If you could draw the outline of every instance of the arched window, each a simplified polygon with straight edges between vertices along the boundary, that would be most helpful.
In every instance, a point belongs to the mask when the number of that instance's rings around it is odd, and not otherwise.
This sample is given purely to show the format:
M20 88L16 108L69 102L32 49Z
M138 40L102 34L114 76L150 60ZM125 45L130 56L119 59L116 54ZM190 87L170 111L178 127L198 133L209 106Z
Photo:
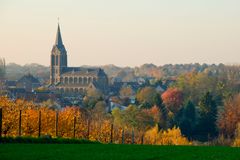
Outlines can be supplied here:
M92 77L89 77L88 79L88 83L91 83L92 81Z
M83 84L83 80L82 77L79 77L79 84Z
M64 79L65 83L66 84L70 83L68 81L68 77L65 77L65 81Z
M83 93L83 88L80 88L79 92L80 90L80 93Z
M74 77L74 84L77 84L77 77Z
M54 64L58 65L58 55L56 55L56 63Z
M55 59L53 54L51 57L51 61L53 62L51 62L54 67L55 63Z
M69 84L72 84L73 82L73 78L71 76L69 79Z
M84 77L83 82L83 84L87 84L87 77Z
M69 93L69 89L67 88L65 88L65 92L68 93Z
M75 88L75 93L78 93L78 88Z

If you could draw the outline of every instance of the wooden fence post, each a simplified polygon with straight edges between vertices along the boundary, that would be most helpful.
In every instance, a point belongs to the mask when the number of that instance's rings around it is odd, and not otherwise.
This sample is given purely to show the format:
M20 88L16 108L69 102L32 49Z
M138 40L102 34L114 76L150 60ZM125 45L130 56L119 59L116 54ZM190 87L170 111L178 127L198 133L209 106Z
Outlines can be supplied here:
M123 127L122 134L122 144L124 144L124 136L125 132L124 134L124 129Z
M42 136L41 135L41 111L39 111L38 118L38 137Z
M132 129L132 144L134 144L134 129Z
M18 136L21 136L21 130L22 116L22 110L20 110L19 113L19 128L18 132L19 130Z
M75 138L75 132L76 128L75 130L76 126L76 116L74 116L73 123L73 138Z
M58 137L58 111L56 111L55 122L55 136Z
M142 134L141 141L142 146L144 143L144 134Z
M0 137L2 137L2 108L0 108Z
M87 136L89 140L90 137L90 119L88 117L87 124Z
M111 124L111 128L110 139L110 143L113 143L113 124Z

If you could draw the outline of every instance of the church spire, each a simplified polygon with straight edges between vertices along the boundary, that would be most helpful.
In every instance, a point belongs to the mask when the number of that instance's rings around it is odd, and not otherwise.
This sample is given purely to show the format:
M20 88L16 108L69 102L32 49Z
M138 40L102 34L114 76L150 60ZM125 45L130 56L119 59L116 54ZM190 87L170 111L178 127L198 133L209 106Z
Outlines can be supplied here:
M63 44L61 34L59 23L58 24L57 33L56 38L55 45L60 46L64 45Z

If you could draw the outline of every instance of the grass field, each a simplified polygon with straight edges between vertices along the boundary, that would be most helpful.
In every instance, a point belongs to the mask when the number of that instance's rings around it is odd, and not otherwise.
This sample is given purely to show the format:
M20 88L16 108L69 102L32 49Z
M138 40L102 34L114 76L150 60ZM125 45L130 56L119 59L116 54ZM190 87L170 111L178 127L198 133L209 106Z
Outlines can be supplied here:
M182 146L164 146L130 145L98 144L0 144L0 160L79 160L83 159L88 160L138 160L201 160L240 160L240 148L222 147L204 147Z

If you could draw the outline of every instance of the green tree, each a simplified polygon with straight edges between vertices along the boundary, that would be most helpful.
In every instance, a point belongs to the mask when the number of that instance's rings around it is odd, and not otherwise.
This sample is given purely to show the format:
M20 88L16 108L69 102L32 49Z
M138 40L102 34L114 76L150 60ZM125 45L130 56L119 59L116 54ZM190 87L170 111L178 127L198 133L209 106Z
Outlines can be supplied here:
M159 110L161 117L159 117L161 120L161 124L159 123L160 126L158 127L165 128L166 128L167 124L167 118L168 118L167 114L167 110L164 104L163 105L163 101L160 94L158 93L157 92L153 98L154 105L156 105L159 109Z
M199 120L197 128L197 132L201 137L204 140L206 140L210 138L214 138L217 134L216 120L217 116L217 106L215 101L213 97L210 93L211 92L207 92L201 99L200 103L199 104Z
M138 92L136 96L137 100L143 108L150 108L155 104L155 100L154 102L157 93L155 89L152 87L145 87L143 88Z
M185 106L184 107L182 111L181 117L178 119L180 119L179 122L179 126L181 129L182 133L186 136L190 138L193 135L196 124L196 109L194 104L189 100Z

